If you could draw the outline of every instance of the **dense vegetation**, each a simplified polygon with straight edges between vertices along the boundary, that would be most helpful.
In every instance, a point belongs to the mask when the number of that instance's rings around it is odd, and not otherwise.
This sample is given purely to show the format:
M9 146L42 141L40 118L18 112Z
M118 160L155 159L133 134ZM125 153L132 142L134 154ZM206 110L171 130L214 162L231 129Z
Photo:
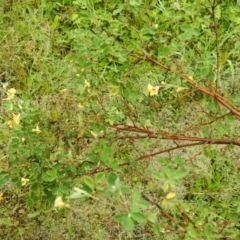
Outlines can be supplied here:
M240 167L239 152L240 87L238 83L240 79L240 1L208 0L191 1L129 0L59 0L55 1L39 0L28 0L16 1L2 0L0 7L0 55L1 107L0 152L0 235L2 239L196 239L240 239Z

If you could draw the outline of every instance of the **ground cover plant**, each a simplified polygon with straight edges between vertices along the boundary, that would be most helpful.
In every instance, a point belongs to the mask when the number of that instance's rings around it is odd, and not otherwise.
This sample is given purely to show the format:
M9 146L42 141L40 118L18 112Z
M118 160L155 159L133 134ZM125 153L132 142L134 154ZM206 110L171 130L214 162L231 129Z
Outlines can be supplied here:
M1 127L0 198L0 236L4 239L209 239L240 239L240 168L239 151L240 85L239 28L240 18L239 1L202 0L194 1L127 0L123 1L91 0L66 0L50 1L38 0L6 1L2 0L0 10L1 25L0 30Z

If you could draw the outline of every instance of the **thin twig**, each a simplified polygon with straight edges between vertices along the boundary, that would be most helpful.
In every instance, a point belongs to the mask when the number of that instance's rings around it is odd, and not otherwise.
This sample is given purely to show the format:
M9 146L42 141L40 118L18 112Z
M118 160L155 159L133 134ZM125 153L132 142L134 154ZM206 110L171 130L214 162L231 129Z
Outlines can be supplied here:
M150 199L144 194L142 192L142 197L147 201L155 206L159 209L162 214L163 215L168 218L168 219L172 221L176 224L184 229L185 229L185 225L181 223L176 219L172 216L163 210L159 204L155 202Z

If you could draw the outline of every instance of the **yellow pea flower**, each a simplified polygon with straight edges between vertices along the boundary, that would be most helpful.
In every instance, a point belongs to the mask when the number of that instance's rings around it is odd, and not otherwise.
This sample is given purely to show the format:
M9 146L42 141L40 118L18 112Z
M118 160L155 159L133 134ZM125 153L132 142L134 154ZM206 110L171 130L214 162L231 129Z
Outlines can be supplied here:
M65 206L65 204L62 199L63 198L59 196L59 197L56 198L54 203L54 207L59 208L61 208Z
M87 88L91 88L89 87L91 86L89 82L85 79L85 85Z
M59 91L61 94L67 92L69 90L67 89L62 89Z
M8 90L7 93L8 97L3 99L4 100L10 100L14 99L14 97L16 93L16 89L12 88Z
M2 83L3 89L6 90L6 89L9 84L10 83Z
M95 138L99 137L98 136L98 134L94 133L96 132L90 131L91 135Z
M56 198L54 203L54 207L59 208L64 208L62 207L70 208L70 205L68 203L64 203L62 199L63 198L59 196L59 197Z
M16 93L16 89L12 88L11 88L6 92L11 95L15 95Z
M171 199L175 197L177 195L173 192L169 192L165 197L167 199Z
M158 95L159 89L161 87L157 86L153 86L150 84L149 83L147 89L150 95L151 96Z
M9 128L12 129L13 125L11 120L9 120L6 122Z
M77 106L81 109L85 108L84 107L83 104L79 103Z
M17 115L13 114L13 120L18 126L20 122L20 114Z
M4 198L3 197L3 193L0 193L0 203Z
M21 178L22 186L25 186L29 181L29 179L23 178Z
M186 88L182 87L177 87L176 92L179 92L184 90Z
M40 131L38 124L35 129L32 129L32 132L35 132L37 134L41 133L41 129Z

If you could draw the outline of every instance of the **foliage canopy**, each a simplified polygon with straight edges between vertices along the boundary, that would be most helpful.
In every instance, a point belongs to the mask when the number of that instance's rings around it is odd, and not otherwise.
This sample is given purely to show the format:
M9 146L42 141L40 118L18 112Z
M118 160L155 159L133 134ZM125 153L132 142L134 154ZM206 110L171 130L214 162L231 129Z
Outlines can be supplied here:
M29 1L25 4L5 2L2 7L1 48L0 72L2 84L1 99L1 161L0 184L1 189L0 202L12 195L18 195L22 205L23 199L27 216L34 219L43 213L53 216L89 214L88 221L104 229L102 237L111 239L122 233L124 239L139 236L160 239L237 239L239 235L240 204L239 187L239 120L240 116L239 101L239 29L240 17L239 3L235 1L206 0L190 1L131 0L127 1L85 0ZM93 237L94 227L88 232L81 229L81 234L68 229L68 234L84 238ZM14 224L9 219L7 212L1 226L14 228ZM60 209L58 213L52 211L53 204ZM14 231L15 236L22 233ZM97 208L92 210L91 203ZM69 226L74 223L69 219ZM84 209L78 206L79 201Z

